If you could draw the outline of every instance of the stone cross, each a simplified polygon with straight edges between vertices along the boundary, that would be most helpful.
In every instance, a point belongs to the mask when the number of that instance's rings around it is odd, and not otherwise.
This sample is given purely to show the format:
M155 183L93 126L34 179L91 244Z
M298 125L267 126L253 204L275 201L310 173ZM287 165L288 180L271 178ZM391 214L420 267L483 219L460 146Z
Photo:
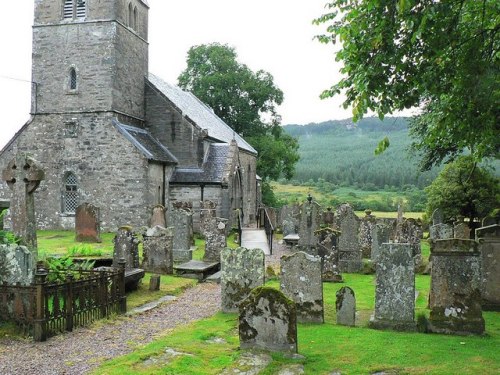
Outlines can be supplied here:
M34 193L45 176L44 172L36 161L29 156L23 153L18 153L15 158L11 160L7 166L2 172L2 179L6 181L8 186L12 191L12 197L10 206L12 221L12 229L15 235L21 239L21 244L26 245L36 258L37 247Z

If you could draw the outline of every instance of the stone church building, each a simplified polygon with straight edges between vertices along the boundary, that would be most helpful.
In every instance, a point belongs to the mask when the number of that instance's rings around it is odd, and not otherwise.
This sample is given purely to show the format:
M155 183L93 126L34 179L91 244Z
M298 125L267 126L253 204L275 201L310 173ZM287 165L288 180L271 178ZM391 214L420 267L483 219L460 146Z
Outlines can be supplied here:
M29 152L47 173L35 195L38 228L44 229L73 228L75 208L84 201L100 207L102 229L111 231L124 224L147 226L153 206L160 204L169 207L173 201L192 202L195 214L195 229L201 199L218 202L218 216L233 219L235 209L241 209L247 224L255 219L258 202L258 178L256 174L256 151L196 97L148 72L148 3L144 0L35 0L32 64L32 99L31 118L0 152L0 166L2 170L18 151ZM0 184L0 199L8 199L11 192L3 180Z

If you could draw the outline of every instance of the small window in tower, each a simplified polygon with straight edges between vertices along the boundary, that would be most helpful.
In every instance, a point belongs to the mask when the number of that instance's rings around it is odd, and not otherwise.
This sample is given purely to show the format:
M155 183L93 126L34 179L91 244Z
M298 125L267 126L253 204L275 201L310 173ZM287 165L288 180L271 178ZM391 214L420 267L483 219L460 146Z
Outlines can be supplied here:
M137 27L138 23L138 12L137 7L134 7L133 18L133 26L134 30L137 30L138 26Z
M77 74L75 68L71 68L70 70L69 81L69 89L72 90L76 90L77 88Z
M63 17L65 19L73 19L73 0L65 0L64 4Z
M129 3L128 10L128 26L132 28L133 26L133 12L132 3Z
M78 182L76 176L71 172L66 174L64 182L63 203L63 212L67 214L75 214L79 199L78 194Z
M80 18L78 19L85 18L86 16L86 1L84 0L76 0L76 18Z

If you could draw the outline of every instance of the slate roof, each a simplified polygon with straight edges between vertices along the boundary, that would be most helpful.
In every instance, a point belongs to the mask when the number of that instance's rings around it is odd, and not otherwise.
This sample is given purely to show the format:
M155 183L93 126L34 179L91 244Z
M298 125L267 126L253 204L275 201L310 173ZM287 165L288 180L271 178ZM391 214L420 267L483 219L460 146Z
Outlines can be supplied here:
M149 160L172 164L177 164L178 162L177 158L163 145L158 141L146 130L132 126L120 123L116 119L112 121L114 125L119 131L123 135Z
M201 168L176 168L173 174L170 182L180 184L197 184L201 183L208 184L221 184L224 176L224 170L226 165L230 147L228 144L222 143L212 143L209 148L207 157Z
M236 140L239 148L257 155L257 151L240 136L233 131L228 125L213 112L213 110L201 101L194 95L164 81L153 74L149 73L148 80L154 86L178 108L180 109L183 115L189 117L199 128L208 130L208 136L216 140L223 142L230 143L233 138Z

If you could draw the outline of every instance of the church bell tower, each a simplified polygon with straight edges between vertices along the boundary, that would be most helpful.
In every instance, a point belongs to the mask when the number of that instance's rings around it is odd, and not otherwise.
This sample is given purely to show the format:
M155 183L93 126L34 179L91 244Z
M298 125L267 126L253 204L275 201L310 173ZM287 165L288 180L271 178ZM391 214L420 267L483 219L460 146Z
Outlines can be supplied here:
M146 0L35 0L35 13L33 31L32 79L35 83L32 95L32 112L35 116L58 115L70 118L76 118L86 115L98 116L102 114L117 116L124 116L132 122L142 123L144 116L144 85L148 70L148 47L147 36L149 7Z

